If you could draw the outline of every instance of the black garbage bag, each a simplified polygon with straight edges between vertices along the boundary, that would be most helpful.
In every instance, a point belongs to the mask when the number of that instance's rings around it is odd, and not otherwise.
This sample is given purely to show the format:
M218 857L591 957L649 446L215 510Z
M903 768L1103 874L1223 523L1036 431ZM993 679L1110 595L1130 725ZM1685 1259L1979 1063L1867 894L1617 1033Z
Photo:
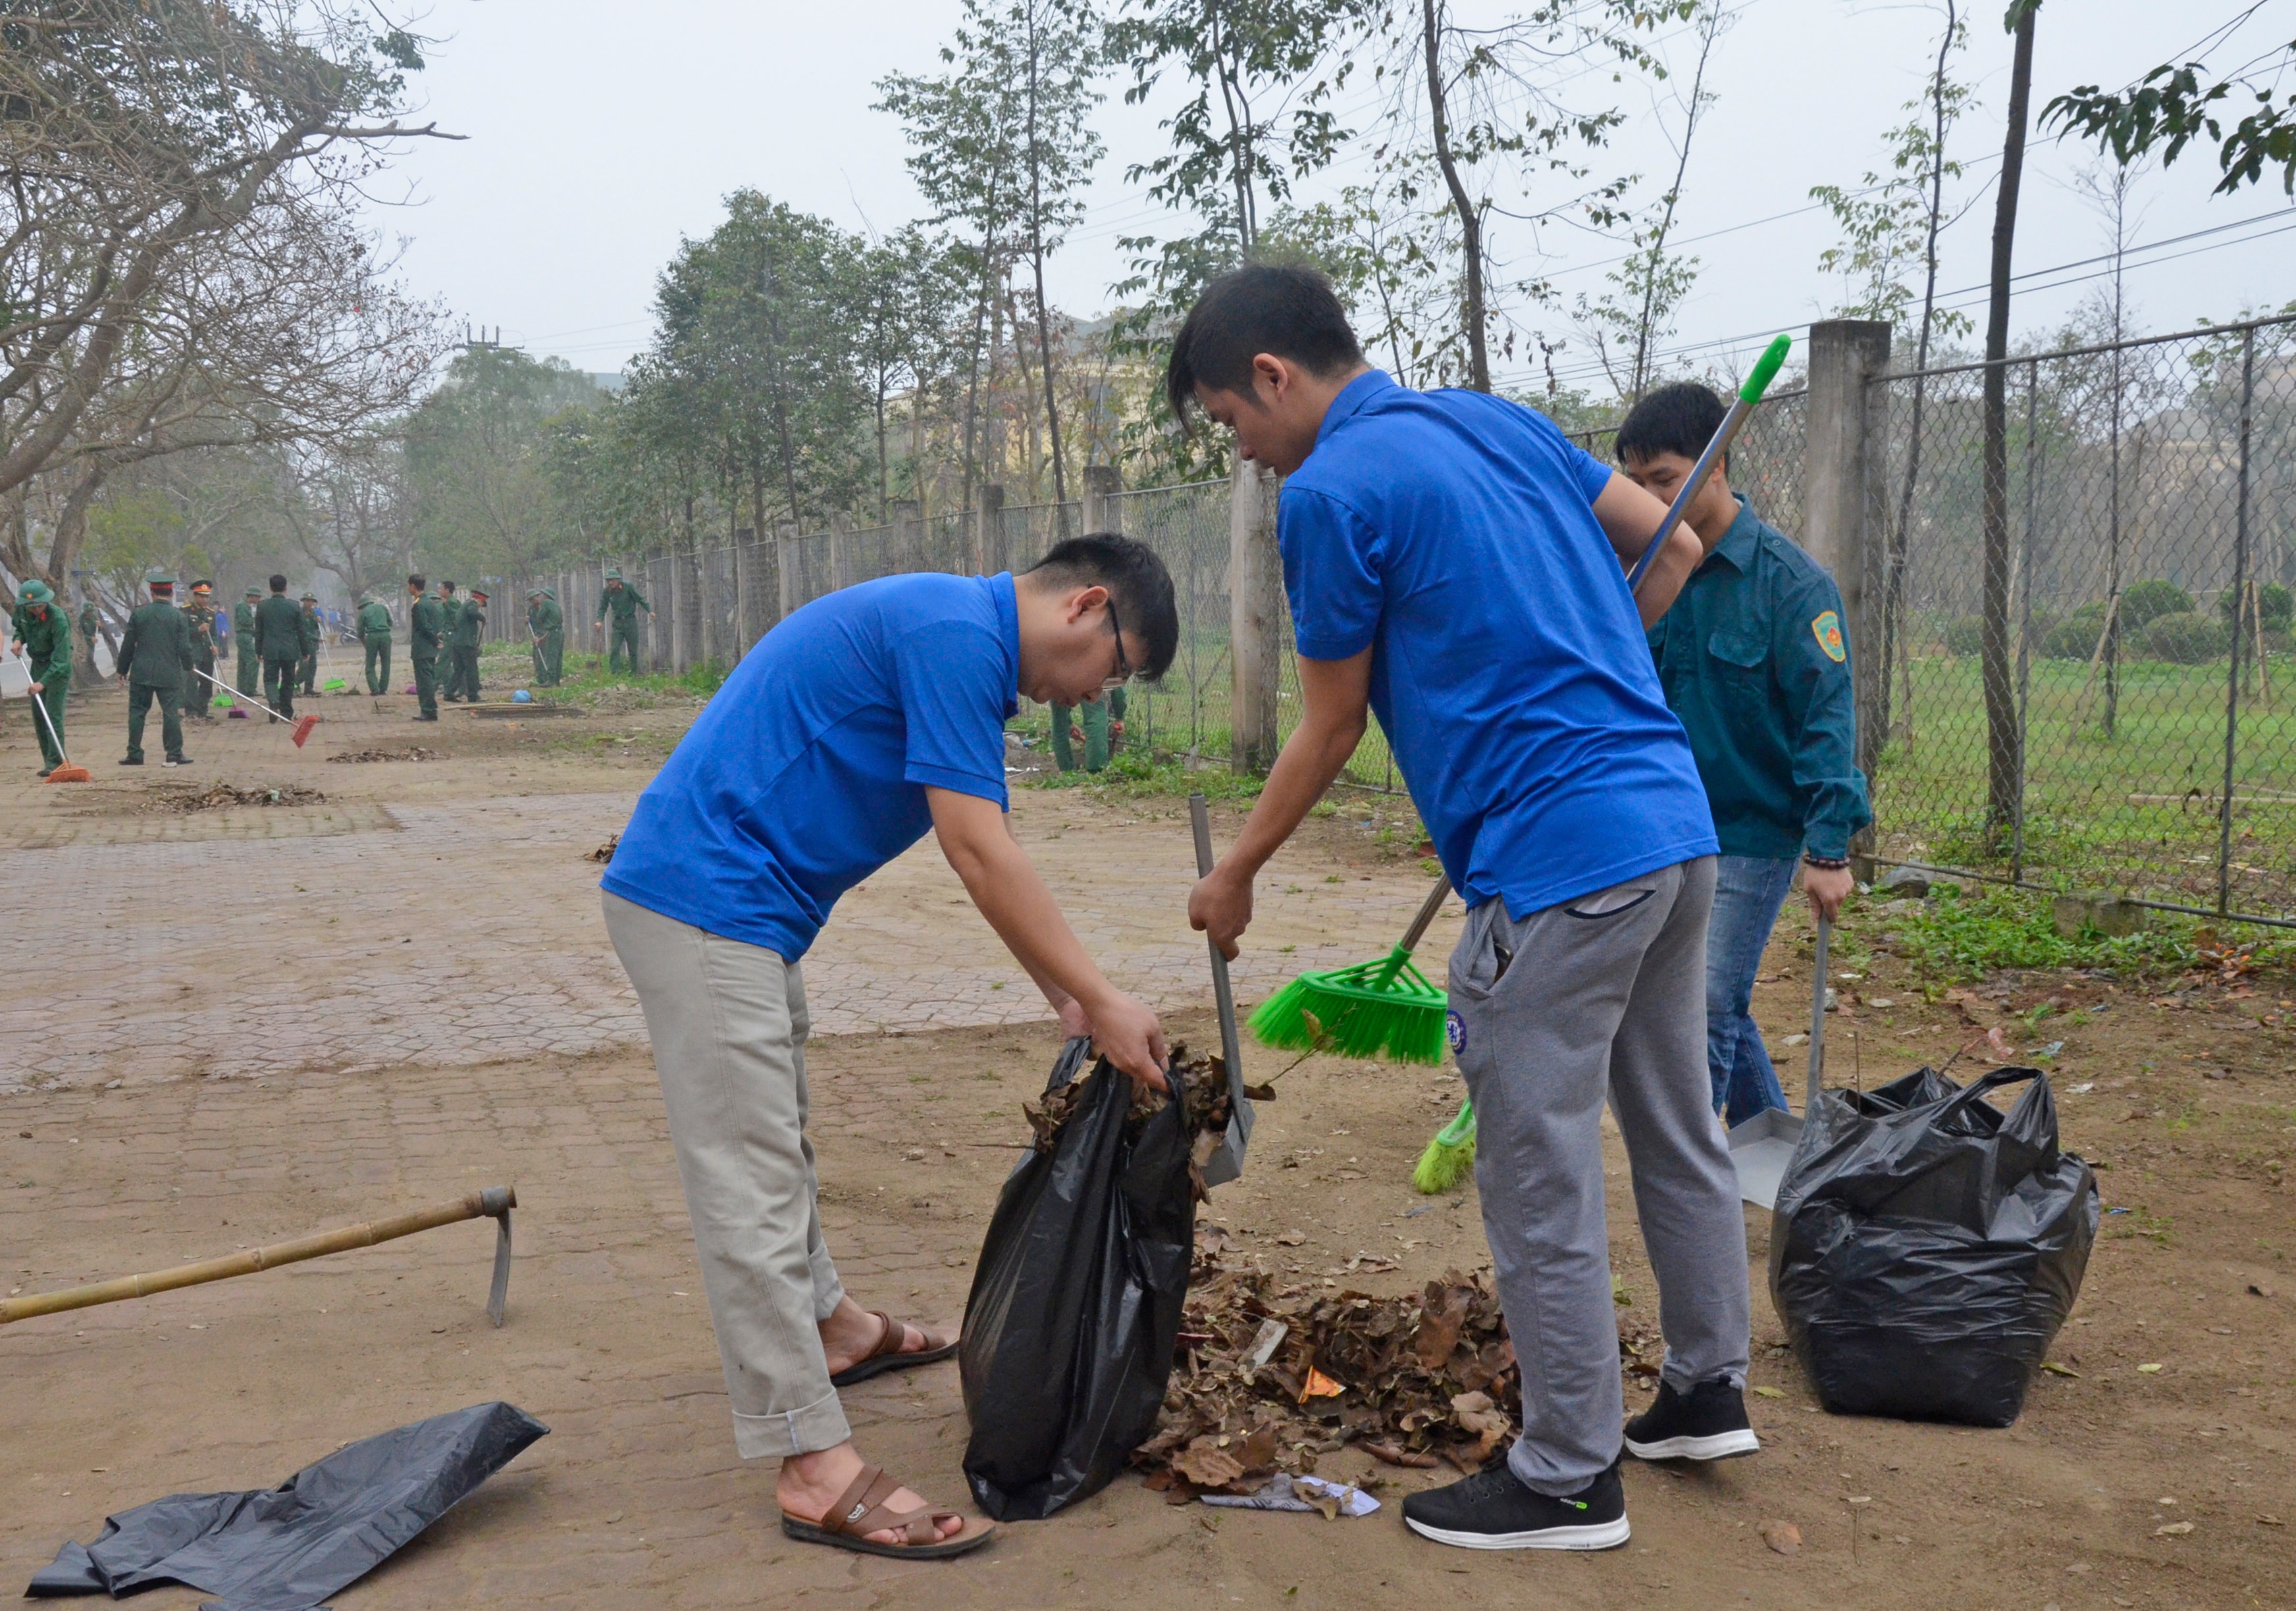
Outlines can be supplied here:
M373 1569L549 1429L521 1410L498 1401L431 1418L343 1447L270 1490L169 1496L111 1517L94 1545L67 1544L28 1587L28 1598L107 1593L116 1598L163 1583L178 1582L218 1598L202 1611L308 1611Z
M972 1433L963 1464L976 1502L998 1520L1041 1519L1105 1486L1152 1431L1160 1409L1182 1318L1193 1247L1194 1198L1190 1175L1190 1139L1178 1100L1129 1126L1130 1081L1102 1059L1049 1153L1030 1152L1007 1181L985 1239L966 1310L958 1362ZM1088 1043L1078 1039L1064 1048L1047 1089L1074 1079Z
M2032 1067L1996 1069L1964 1088L1926 1067L1869 1093L1827 1092L1811 1115L1777 1193L1770 1243L1770 1291L1796 1351L1827 1411L2004 1427L2013 1424L2049 1345L2073 1305L2101 1219L2094 1173L2078 1156L2059 1150L2056 1115L2046 1075ZM2031 1082L2006 1116L1982 1100L1986 1092L2018 1082Z

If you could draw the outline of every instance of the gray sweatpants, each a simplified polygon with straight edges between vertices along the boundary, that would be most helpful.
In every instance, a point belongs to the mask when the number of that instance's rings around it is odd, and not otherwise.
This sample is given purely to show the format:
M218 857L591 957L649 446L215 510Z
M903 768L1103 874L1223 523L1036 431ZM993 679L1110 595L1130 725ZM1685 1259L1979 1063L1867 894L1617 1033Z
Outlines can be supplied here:
M1665 1378L1679 1390L1725 1375L1742 1386L1749 1355L1750 1296L1744 1230L1733 1168L1710 1101L1704 1006L1705 944L1716 871L1710 856L1674 865L1513 920L1498 899L1473 907L1451 961L1448 983L1455 1051L1477 1114L1476 1178L1500 1296L1521 1369L1524 1428L1509 1456L1512 1471L1535 1491L1558 1496L1579 1490L1617 1459L1622 1442L1622 1387L1608 1250L1600 1118L1607 1097L1624 1138L1642 1231L1660 1289Z
M773 1458L835 1447L851 1435L829 1374L817 1328L845 1296L821 1233L813 1149L805 1133L808 1102L803 1051L809 1027L800 966L765 948L715 936L603 892L607 931L640 999L660 1078L732 1407L737 1452L745 1459Z

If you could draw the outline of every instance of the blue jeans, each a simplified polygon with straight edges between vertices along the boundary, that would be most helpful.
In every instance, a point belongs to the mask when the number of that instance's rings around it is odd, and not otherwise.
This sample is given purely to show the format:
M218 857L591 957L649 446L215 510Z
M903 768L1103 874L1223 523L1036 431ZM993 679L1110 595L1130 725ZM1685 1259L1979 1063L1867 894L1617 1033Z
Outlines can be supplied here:
M1785 1108L1788 1103L1750 1011L1752 985L1780 910L1792 887L1798 859L1725 855L1718 857L1716 887L1708 935L1706 990L1709 1067L1713 1104L1732 1127L1767 1108Z

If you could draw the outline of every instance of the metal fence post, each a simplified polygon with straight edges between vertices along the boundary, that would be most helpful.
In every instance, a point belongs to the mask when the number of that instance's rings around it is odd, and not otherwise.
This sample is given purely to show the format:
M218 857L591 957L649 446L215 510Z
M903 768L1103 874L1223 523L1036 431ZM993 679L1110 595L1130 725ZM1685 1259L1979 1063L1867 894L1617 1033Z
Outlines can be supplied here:
M2026 418L2024 525L2015 582L2018 594L2016 668L2017 785L2013 836L2012 880L2021 886L2024 880L2026 796L2030 762L2027 740L2030 693L2030 668L2033 581L2032 573L2041 458L2038 419L2038 359L2029 361Z
M1886 456L1880 423L1888 401L1884 388L1872 383L1887 370L1894 327L1887 321L1829 320L1810 326L1804 474L1804 549L1831 572L1842 596L1845 630L1853 654L1857 762L1870 775L1884 737L1878 716L1881 680L1887 673L1867 636L1865 539L1885 518L1882 501Z
M1231 483L1230 566L1232 698L1231 765L1237 772L1265 773L1272 765L1278 749L1278 693L1281 663L1282 575L1280 559L1263 476L1259 465L1238 455Z
M2233 809L2234 798L2240 683L2243 654L2245 612L2237 608L2247 584L2250 541L2251 456L2254 384L2255 329L2252 324L2243 332L2241 393L2238 417L2238 431L2234 598L2236 602L2229 647L2223 777L2219 809L2217 910L2219 916L2228 915Z
M1121 491L1121 473L1114 465L1086 465L1082 470L1081 529L1084 534L1114 533L1119 529L1119 501L1115 495Z

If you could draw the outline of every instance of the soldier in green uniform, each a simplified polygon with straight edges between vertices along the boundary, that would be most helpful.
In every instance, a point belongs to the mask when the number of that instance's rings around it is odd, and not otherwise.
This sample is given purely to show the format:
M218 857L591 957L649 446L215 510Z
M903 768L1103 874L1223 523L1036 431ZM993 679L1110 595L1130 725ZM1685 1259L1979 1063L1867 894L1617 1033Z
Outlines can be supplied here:
M365 674L371 695L387 694L390 680L392 626L389 610L378 600L361 598L357 618L365 650Z
M456 584L451 580L443 580L438 586L438 601L441 607L442 644L439 658L440 697L450 702L459 702L458 681L454 671L453 645L455 626L463 607L463 601L455 597Z
M307 650L316 651L316 638L308 636L310 627L301 609L286 596L287 581L283 575L275 574L269 578L270 594L257 606L255 630L257 652L262 662L264 697L273 709L275 720L294 716L293 699L302 661Z
M438 721L438 662L445 635L445 619L442 601L425 593L426 578L417 572L406 578L410 601L410 653L419 700L418 721Z
M256 611L262 590L250 586L233 616L233 632L236 659L236 691L241 697L250 701L259 697L259 666L256 645ZM230 715L244 719L247 712L235 705Z
M612 617L609 632L608 672L617 669L619 658L626 650L628 668L633 675L641 670L639 658L640 628L636 617L641 610L651 619L651 605L642 595L625 583L618 568L608 568L604 574L596 622L604 624Z
M120 765L140 766L145 763L142 738L150 707L156 699L162 718L165 765L187 765L192 758L184 753L179 701L193 654L190 623L172 601L174 580L164 572L154 571L146 579L151 600L131 614L119 647L118 664L129 686L127 751Z
M91 684L100 680L94 658L94 650L99 633L100 615L93 596L85 598L77 621L77 636L75 642L75 671L85 677Z
M217 661L217 613L212 600L212 583L205 578L193 582L184 612L192 633L193 658L186 676L181 707L184 717L207 722L215 720L209 712L214 685L206 678L213 676Z
M530 591L528 623L533 642L532 649L536 683L542 687L556 687L562 682L564 616L552 589L540 588Z
M302 693L316 697L320 642L323 626L317 613L317 601L315 593L307 591L300 598L300 609L306 624L306 638L303 656L299 662L298 673Z
M20 588L12 626L16 652L28 657L31 679L30 694L48 716L45 724L34 716L43 762L38 770L45 776L65 760L62 741L72 666L72 638L69 621L46 582L33 578Z
M1100 699L1080 707L1052 705L1052 748L1057 768L1064 773L1078 771L1078 758L1072 746L1080 733L1084 747L1083 769L1091 773L1104 770L1124 730L1123 721L1127 707L1126 690L1118 687Z
M450 695L473 704L480 702L479 662L489 597L482 589L473 588L455 617L450 635L452 664L448 680Z

